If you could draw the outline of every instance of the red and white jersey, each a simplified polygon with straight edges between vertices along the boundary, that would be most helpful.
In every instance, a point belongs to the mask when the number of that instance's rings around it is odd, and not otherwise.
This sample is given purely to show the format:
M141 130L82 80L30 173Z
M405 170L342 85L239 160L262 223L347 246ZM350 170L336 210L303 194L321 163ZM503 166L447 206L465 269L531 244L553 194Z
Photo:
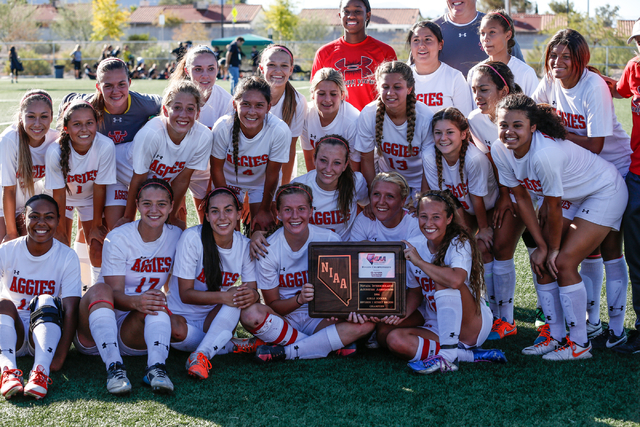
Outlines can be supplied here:
M296 110L289 126L291 132L292 138L297 138L302 134L303 126L307 112L307 102L305 97L297 91L295 92L296 100ZM283 94L280 98L277 104L272 106L270 110L270 113L283 120L283 109L285 94Z
M439 188L436 158L436 148L432 147L423 154L423 163L424 171L429 187L434 190L439 189L444 190L449 189L462 205L465 210L472 215L476 214L470 195L483 198L486 211L493 208L498 196L498 185L489 158L471 143L466 150L463 172L464 183L460 181L459 166L459 160L451 167L442 156L442 166L443 188Z
M23 236L0 245L0 271L1 275L0 290L0 298L11 300L16 306L20 315L28 315L29 309L29 304L34 296L45 294L62 298L82 296L82 283L80 275L80 266L78 256L72 249L55 239L50 250L41 256L33 256L29 251L26 244L27 236Z
M437 322L435 298L435 282L419 268L407 260L406 271L407 288L414 288L420 287L424 298L424 304L426 308L426 316L425 321ZM461 243L457 236L451 242L445 254L444 261L444 265L450 268L460 268L467 272L465 283L470 290L469 278L472 266L472 255L471 246L468 241ZM415 247L422 259L427 262L432 263L436 255L428 249L428 241L423 235L407 240L411 245Z
M349 241L379 241L381 242L407 240L412 237L417 236L422 234L420 230L418 219L404 210L402 221L396 227L392 228L387 228L378 220L372 220L365 216L363 212L358 215L352 227Z
M184 316L188 318L199 317L205 317L216 305L195 305L183 303L180 297L178 278L194 280L194 289L198 291L208 291L203 266L203 247L201 237L202 225L197 225L184 231L177 244L174 267L167 296L167 302L169 309L172 313ZM217 247L222 265L222 282L220 290L225 292L241 278L243 283L256 281L255 264L250 257L250 240L237 231L234 231L232 247L228 249Z
M316 105L312 100L308 104L308 110L300 138L301 142L301 146L303 150L313 150L317 141L325 135L337 134L343 137L348 141L350 150L350 161L360 162L360 155L355 149L355 144L357 132L357 122L360 111L345 101L341 102L338 113L332 122L325 127L322 127Z
M338 191L327 191L320 188L317 183L317 170L313 170L305 174L293 179L292 182L302 183L311 187L313 196L313 213L310 219L310 223L323 228L329 229L337 233L343 241L348 241L351 228L356 218L358 205L365 206L369 204L368 188L365 180L363 176L360 172L354 172L355 184L354 194L350 208L348 217L344 218L338 206Z
M241 129L239 133L238 152L238 172L236 176L233 160L233 147L232 134L234 115L225 116L219 119L213 127L213 143L210 155L218 159L225 159L224 173L227 184L244 190L264 188L266 171L268 162L288 163L291 143L291 132L285 122L272 114L268 114L265 118L262 130L254 138L246 138Z
M220 117L234 113L233 112L233 107L231 94L218 85L213 85L211 93L205 105L201 108L198 120L201 123L211 129Z
M497 125L490 119L489 115L482 113L480 109L476 109L471 112L467 118L474 144L484 153L486 154L490 152L492 144L499 138L499 133Z
M417 100L426 104L434 114L441 109L449 107L454 107L461 111L465 118L473 110L474 106L471 91L467 85L464 77L460 71L451 67L441 61L439 68L433 73L426 75L418 75L415 65L411 65L415 82L415 92Z
M597 74L585 69L578 83L571 89L564 89L558 80L545 76L532 97L537 103L546 103L554 107L562 120L567 131L581 136L594 137L605 137L604 145L599 155L606 160L614 164L624 177L629 170L631 150L630 145L630 139L617 119L610 91L602 78Z
M150 289L161 289L169 277L173 263L177 244L182 232L179 227L164 224L162 234L157 240L150 242L144 242L138 230L139 220L121 226L109 232L104 241L102 262L101 277L112 276L125 276L125 285L124 294L129 295L138 295Z
M539 84L539 80L534 69L521 60L512 55L507 65L514 76L514 82L519 85L525 95L532 96ZM467 77L467 81L470 88L472 84L475 71L479 65L490 61L487 59L469 70ZM474 109L475 107L475 101L474 103Z
M167 132L167 125L164 118L156 117L151 120L136 134L133 143L129 145L128 156L133 168L125 185L129 185L134 172L138 174L148 174L148 178L160 178L170 183L183 169L206 170L209 160L212 142L212 135L210 130L203 124L196 122L181 142L177 145L171 140Z
M501 141L495 141L492 157L498 170L500 183L511 188L521 185L537 196L561 197L563 201L574 202L579 202L590 195L595 194L615 181L617 172L612 165L593 153L569 141L554 139L537 131L533 134L530 148L527 154L520 159L516 158L512 150L507 149Z
M416 112L416 118L414 136L412 142L412 153L409 154L407 138L407 121L399 126L395 125L385 112L383 125L382 154L378 161L380 171L385 172L396 170L407 180L410 187L420 188L422 181L422 166L421 153L434 144L431 129L431 121L433 114L431 110L426 104L419 102L415 104ZM375 130L376 126L376 100L368 105L362 110L358 120L358 133L356 141L356 150L362 153L367 153L376 150Z
M92 204L94 184L107 185L116 183L116 170L115 147L111 139L97 132L94 140L88 152L83 155L78 154L71 145L71 153L69 159L69 171L66 182L71 192L66 195L67 206L86 206ZM45 188L49 190L65 189L65 182L60 165L60 144L51 144L47 150L45 158L45 166L46 172Z
M257 262L257 284L259 289L265 290L278 288L281 299L293 298L305 283L309 283L308 262L308 243L313 242L340 242L339 236L332 231L309 224L309 236L304 245L297 251L293 251L287 242L284 233L284 228L279 229L267 239L270 249L264 258L259 258ZM308 311L306 303L294 311L304 313Z

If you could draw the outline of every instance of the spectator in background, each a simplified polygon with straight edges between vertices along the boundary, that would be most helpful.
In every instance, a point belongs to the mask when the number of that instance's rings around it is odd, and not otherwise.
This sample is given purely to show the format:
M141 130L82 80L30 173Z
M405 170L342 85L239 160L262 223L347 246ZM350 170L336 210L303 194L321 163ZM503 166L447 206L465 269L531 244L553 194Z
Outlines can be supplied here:
M103 47L103 49L101 55L100 62L110 57L111 57L112 47L112 45L106 44Z
M180 42L178 48L174 49L171 53L176 56L176 61L180 61L186 52L187 50L183 42Z
M18 56L15 46L10 46L10 63L11 79L11 83L14 83L14 76L15 78L15 83L18 83L18 73L23 70L23 66Z
M88 63L85 63L84 66L84 74L91 80L96 80L96 74L97 73L93 72Z
M450 66L459 70L466 76L469 70L478 63L487 59L487 54L483 51L480 43L479 28L484 14L476 10L476 0L446 0L448 12L434 21L441 27L444 43L439 60ZM511 55L523 61L524 59L518 41L512 49Z
M257 74L257 71L259 63L259 57L260 55L257 49L257 46L253 46L252 49L251 54L252 68L252 72L254 75Z
M116 46L116 48L112 50L110 56L113 57L119 57L121 51L120 46Z
M157 79L157 70L156 72L157 64L155 63L153 63L151 67L148 71L147 78L150 79Z
M72 57L72 61L74 66L74 74L76 79L81 79L82 77L81 68L82 70L82 57L81 48L79 44L78 44L70 55Z
M135 55L133 55L128 45L125 45L123 49L123 59L131 69L133 69L135 65Z
M230 44L226 54L226 63L231 82L230 91L232 95L236 86L239 80L240 67L242 58L242 53L241 48L245 40L241 37L237 37L234 42Z

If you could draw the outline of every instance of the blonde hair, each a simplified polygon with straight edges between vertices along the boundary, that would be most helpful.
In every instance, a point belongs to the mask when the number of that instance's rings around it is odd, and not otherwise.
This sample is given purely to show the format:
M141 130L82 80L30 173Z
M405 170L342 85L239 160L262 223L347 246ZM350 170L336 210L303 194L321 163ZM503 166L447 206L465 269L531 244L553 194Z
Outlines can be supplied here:
M212 49L205 45L199 45L191 48L187 52L177 64L175 70L171 75L170 79L170 83L183 80L191 80L190 76L184 69L190 69L194 61L197 56L205 54L209 54L213 56L215 65L216 65L216 70L218 66L215 55Z
M313 94L320 83L324 81L329 81L334 83L337 85L343 96L343 99L348 93L348 91L344 79L343 75L335 69L329 67L325 67L317 71L314 76L310 84L310 92Z
M400 191L401 198L404 200L409 196L410 192L410 187L408 183L404 177L399 173L395 171L388 172L382 172L378 173L372 181L371 186L371 190L372 192L378 182L386 182L390 183L395 184L399 187Z
M192 95L195 99L198 110L199 111L202 106L202 95L199 89L196 84L188 80L182 80L180 81L172 82L165 90L163 93L162 105L167 106L173 103L177 94L180 93L184 93Z

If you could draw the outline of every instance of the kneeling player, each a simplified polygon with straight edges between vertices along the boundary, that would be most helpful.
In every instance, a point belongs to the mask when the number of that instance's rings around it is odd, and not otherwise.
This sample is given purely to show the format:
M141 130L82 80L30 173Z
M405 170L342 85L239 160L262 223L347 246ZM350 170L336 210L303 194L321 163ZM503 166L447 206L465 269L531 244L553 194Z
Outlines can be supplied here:
M0 364L2 382L1 391L6 400L20 393L40 399L46 396L50 384L49 371L61 369L75 333L77 309L81 294L80 266L77 255L68 247L53 238L60 219L58 207L54 199L47 195L35 195L26 202L25 211L27 236L17 238L0 246L0 267L2 274L0 308ZM23 386L22 372L16 366L16 356L34 355L35 360L27 385Z

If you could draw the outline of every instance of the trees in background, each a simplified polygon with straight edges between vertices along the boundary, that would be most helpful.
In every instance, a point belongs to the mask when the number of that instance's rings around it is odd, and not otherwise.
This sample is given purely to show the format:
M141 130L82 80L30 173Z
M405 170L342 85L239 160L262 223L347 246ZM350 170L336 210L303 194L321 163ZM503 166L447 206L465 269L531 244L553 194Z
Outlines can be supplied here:
M93 16L92 24L93 28L91 39L96 41L105 40L118 40L124 36L124 32L130 13L119 6L115 0L92 0Z

